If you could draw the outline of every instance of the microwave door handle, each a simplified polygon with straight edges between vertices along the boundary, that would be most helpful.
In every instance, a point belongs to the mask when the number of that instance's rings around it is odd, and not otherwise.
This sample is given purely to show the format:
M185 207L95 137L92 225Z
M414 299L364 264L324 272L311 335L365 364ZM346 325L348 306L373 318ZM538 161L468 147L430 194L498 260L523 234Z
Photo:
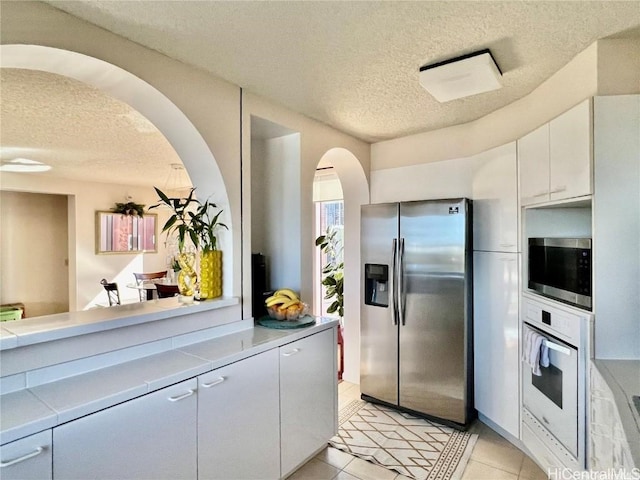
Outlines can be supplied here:
M569 356L571 355L571 350L568 348L546 340L544 342L546 346L550 349Z

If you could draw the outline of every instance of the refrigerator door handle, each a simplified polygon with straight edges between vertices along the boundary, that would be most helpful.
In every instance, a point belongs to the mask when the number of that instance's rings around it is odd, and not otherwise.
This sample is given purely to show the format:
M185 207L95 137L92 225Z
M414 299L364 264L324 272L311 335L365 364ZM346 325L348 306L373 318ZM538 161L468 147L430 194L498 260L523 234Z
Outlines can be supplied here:
M396 238L394 238L392 244L392 279L393 287L391 293L392 312L393 322L394 326L398 324L398 310L397 285L397 274L398 246L398 242Z
M405 239L401 237L400 241L398 251L399 249L399 260L397 277L398 277L397 291L398 311L399 317L401 320L402 325L406 325L405 312L405 296L404 273L404 243Z

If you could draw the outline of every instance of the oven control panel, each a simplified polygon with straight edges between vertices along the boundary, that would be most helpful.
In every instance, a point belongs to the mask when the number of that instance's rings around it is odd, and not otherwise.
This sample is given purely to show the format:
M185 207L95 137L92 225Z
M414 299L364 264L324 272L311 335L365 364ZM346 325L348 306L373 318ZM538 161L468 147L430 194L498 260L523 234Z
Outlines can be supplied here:
M547 304L523 297L523 308L524 320L528 323L537 327L563 340L572 345L579 345L581 336L581 325L587 321L585 317L562 310Z

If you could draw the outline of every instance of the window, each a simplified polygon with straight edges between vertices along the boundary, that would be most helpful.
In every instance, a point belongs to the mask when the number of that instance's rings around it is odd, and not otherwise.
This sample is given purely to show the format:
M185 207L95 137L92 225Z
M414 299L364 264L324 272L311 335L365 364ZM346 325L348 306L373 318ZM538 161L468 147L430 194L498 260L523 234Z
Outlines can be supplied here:
M343 194L340 182L337 175L332 167L320 168L316 171L313 196L315 204L316 217L314 238L325 234L328 228L335 228L338 232L337 236L342 244L344 236L344 203L342 199ZM316 287L314 288L316 299L314 303L316 315L327 315L326 310L333 300L325 300L325 288L322 284L322 269L330 259L317 247L315 262L318 277L315 282ZM341 257L333 260L342 261Z

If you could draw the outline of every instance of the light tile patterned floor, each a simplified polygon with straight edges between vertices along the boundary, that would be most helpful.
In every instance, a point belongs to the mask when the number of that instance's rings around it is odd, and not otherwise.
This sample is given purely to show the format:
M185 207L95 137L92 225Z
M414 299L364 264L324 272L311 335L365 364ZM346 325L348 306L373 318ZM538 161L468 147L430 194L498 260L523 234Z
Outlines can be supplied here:
M461 480L546 480L547 476L531 459L505 439L485 425L478 421L469 429L473 433L477 433L479 437ZM314 458L297 470L288 480L401 480L409 478L363 460L331 447L327 447ZM339 409L343 408L353 400L360 398L359 386L341 381L339 385Z

